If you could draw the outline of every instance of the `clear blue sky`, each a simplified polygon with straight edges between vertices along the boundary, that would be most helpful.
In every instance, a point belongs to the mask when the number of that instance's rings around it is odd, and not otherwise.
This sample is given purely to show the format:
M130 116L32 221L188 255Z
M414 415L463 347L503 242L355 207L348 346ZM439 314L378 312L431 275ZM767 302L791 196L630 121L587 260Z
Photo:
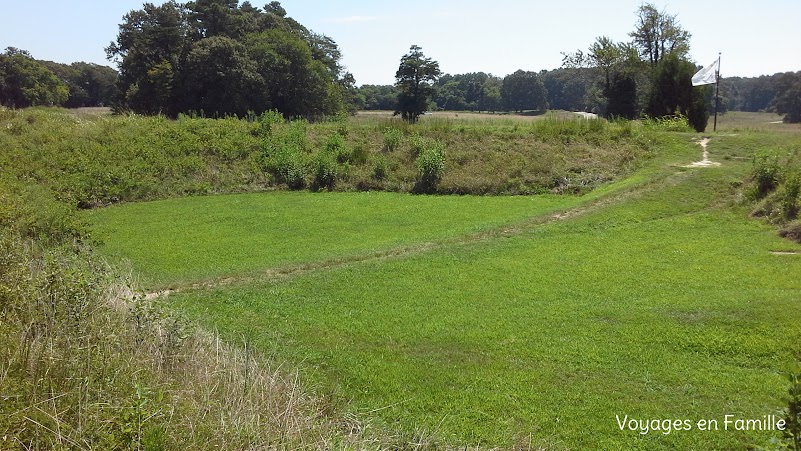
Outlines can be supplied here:
M414 44L420 45L426 55L438 61L443 72L450 74L482 71L504 76L518 69L530 70L555 69L561 65L561 53L588 48L597 36L606 35L617 41L629 40L627 35L634 27L636 10L641 0L552 0L545 2L518 0L477 1L473 0L435 0L371 1L361 0L317 1L286 0L281 2L289 15L316 32L328 35L338 43L344 55L343 62L356 78L357 84L391 84L401 56ZM657 7L677 16L681 25L691 33L691 59L705 66L722 52L722 76L751 76L801 70L801 0L748 1L742 0L655 0ZM143 2L136 0L41 0L34 2L0 0L0 48L12 46L28 50L37 58L67 63L81 61L110 65L103 50L115 37L123 15L133 9L140 9ZM251 1L258 7L268 0Z

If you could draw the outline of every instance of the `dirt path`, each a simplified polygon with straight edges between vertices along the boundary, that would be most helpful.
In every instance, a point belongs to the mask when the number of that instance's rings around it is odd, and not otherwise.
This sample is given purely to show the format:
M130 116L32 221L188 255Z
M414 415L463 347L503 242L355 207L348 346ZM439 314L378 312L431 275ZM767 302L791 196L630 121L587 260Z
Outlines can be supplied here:
M531 217L515 223L479 232L441 240L424 242L373 252L307 263L269 268L255 274L239 276L215 278L161 290L145 293L145 299L151 300L186 291L212 289L225 286L281 280L315 271L340 268L360 263L408 257L447 247L457 247L500 238L510 238L543 225L574 218L619 202L646 191L647 187L633 190L627 190L615 195L604 197L573 208Z
M711 161L709 158L709 153L707 149L708 144L710 141L710 137L706 137L696 142L703 148L702 160L698 161L684 167L703 167L720 166L722 163Z
M262 271L248 275L213 278L144 294L146 299L162 298L178 292L209 289L234 285L281 280L317 271L347 267L355 264L414 256L442 248L463 246L500 238L511 238L544 225L578 217L647 193L659 185L662 178L657 178L650 183L607 195L576 207L531 217L518 222L479 232L446 239L425 242L372 252L307 263L267 268ZM699 142L704 148L704 164L694 163L694 165L711 166L720 164L708 160L708 154L705 148L708 138ZM666 174L665 178L682 177L688 173Z

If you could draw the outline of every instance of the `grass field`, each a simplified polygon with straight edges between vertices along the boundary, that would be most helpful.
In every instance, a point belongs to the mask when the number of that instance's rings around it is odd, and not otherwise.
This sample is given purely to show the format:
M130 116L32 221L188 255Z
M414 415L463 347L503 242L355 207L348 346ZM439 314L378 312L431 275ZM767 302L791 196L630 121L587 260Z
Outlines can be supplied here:
M335 406L377 430L402 434L408 443L573 449L727 449L766 445L775 433L731 430L700 431L695 421L715 418L722 430L724 415L757 420L782 408L787 385L783 373L795 360L801 335L798 295L801 255L775 255L771 251L800 251L801 247L776 236L774 228L750 217L742 198L742 182L748 178L753 153L764 148L788 151L799 147L799 133L775 133L756 124L759 119L741 118L737 131L711 137L710 154L722 167L684 168L701 156L690 134L661 134L651 144L652 157L633 174L580 197L410 197L405 195L280 193L197 198L125 205L89 214L109 255L127 257L150 286L173 286L184 290L167 298L172 306L238 342L244 337L262 352L300 368L306 382ZM692 420L693 430L643 433L618 428L617 417ZM225 286L192 288L192 281L231 278ZM275 277L287 264L306 267Z
M256 275L268 268L352 257L370 253L380 257L382 252L401 246L443 240L481 231L572 206L582 201L579 197L554 195L498 197L457 196L453 197L418 196L393 193L307 193L276 192L270 193L176 199L117 206L88 212L87 216L94 225L94 238L105 243L106 254L126 258L142 277L143 287L162 288L229 276Z

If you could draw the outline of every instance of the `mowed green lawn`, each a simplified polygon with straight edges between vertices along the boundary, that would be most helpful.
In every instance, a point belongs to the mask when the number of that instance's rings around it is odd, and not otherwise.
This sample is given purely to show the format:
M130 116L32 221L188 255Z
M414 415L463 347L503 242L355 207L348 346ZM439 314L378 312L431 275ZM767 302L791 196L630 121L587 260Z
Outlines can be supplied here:
M362 422L402 434L409 440L434 440L439 444L496 446L529 445L561 449L742 449L750 445L766 445L776 433L724 430L724 415L757 420L782 408L788 384L782 373L795 361L801 339L801 255L774 255L773 250L797 250L801 247L776 237L774 229L748 217L746 210L735 205L737 181L745 178L750 163L744 160L746 136L740 145L711 143L712 158L725 162L721 167L689 169L662 163L632 177L652 180L639 186L623 180L624 195L610 187L603 191L611 200L563 220L529 221L523 232L480 240L455 240L422 253L322 268L279 280L265 280L170 295L169 303L237 342L244 336L262 352L300 367L305 379ZM401 232L392 219L353 207L363 230L371 220L383 224L373 235L346 234L349 245L330 250L332 231L295 230L283 239L296 243L240 266L227 253L209 257L205 267L192 262L192 278L320 258L428 239L439 239L537 215L580 202L574 198L445 198L421 198L420 202L442 202L416 217L432 222ZM167 206L184 212L161 224L182 229L185 235L160 235L155 227L142 249L197 247L195 236L235 234L240 245L260 236L231 223L220 229L212 228L206 202L230 202L238 196L131 205L108 211L124 217L104 232L107 249L130 250L133 242L115 243L138 226L137 217L123 214L125 208L140 208L139 219ZM692 430L647 432L620 430L618 419L690 421ZM350 203L364 194L260 194L264 198L287 196L299 212L309 202ZM161 270L173 281L186 277L180 260L158 267L127 254L156 280ZM480 223L475 212L454 223L457 202L487 202L482 210L495 210ZM700 431L697 420L716 419L720 431ZM385 203L418 201L406 196L382 195ZM324 228L327 222L299 215L306 226ZM512 215L516 201L534 206ZM442 230L429 230L437 220L452 224ZM185 202L196 203L197 215L182 209ZM309 250L308 243L325 243Z
M87 212L87 218L93 225L93 237L101 242L103 251L112 258L130 260L146 288L160 288L225 277L255 275L264 270L278 266L324 261L429 241L441 240L477 232L571 206L581 202L581 198L555 195L496 197L463 196L441 197L379 192L341 193L274 192L268 193L184 198L122 205Z

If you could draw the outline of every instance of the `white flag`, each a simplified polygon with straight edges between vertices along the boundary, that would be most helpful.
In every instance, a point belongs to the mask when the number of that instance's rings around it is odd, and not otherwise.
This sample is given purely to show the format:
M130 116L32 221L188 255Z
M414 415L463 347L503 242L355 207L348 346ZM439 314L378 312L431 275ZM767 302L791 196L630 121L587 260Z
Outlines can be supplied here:
M692 81L692 86L698 86L703 85L712 84L716 83L718 64L719 60L715 60L712 64L700 70L693 76Z

